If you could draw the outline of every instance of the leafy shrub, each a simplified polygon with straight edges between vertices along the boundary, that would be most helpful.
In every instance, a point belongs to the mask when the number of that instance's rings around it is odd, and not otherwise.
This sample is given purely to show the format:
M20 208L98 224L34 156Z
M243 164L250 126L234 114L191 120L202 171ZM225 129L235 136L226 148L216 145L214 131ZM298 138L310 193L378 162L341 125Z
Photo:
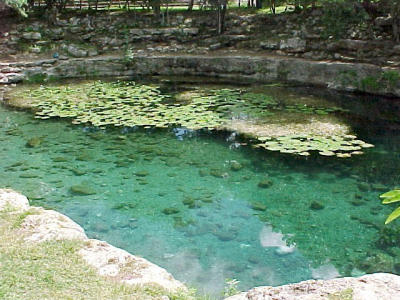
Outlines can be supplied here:
M323 37L326 38L332 36L337 39L343 37L349 27L353 25L362 24L365 20L367 16L364 10L357 8L357 0L323 0L323 11L322 22L325 28L324 30Z

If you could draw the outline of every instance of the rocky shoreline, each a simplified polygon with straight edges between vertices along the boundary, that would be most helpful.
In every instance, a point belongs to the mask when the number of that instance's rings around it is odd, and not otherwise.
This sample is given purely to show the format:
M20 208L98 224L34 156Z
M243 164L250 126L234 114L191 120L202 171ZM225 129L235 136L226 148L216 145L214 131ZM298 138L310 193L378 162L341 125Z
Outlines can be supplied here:
M10 210L10 213L27 213L20 227L25 236L25 242L39 243L51 240L76 240L84 242L84 247L79 250L79 254L85 262L96 269L98 274L112 278L115 281L132 285L144 285L153 284L169 291L186 291L187 289L184 284L176 280L164 269L140 257L131 254L121 249L114 247L106 242L88 238L84 232L83 228L66 216L52 210L48 210L38 207L31 207L26 197L10 189L0 189L0 211L6 211Z
M274 56L248 56L244 55L228 56L223 54L217 55L175 55L137 55L128 59L119 55L82 58L43 59L43 60L0 63L0 80L3 84L16 83L23 81L36 81L56 80L62 78L82 78L116 76L152 76L156 75L169 76L199 76L219 78L235 81L270 82L276 81L315 86L349 92L362 92L384 96L400 97L400 82L387 82L385 78L396 69L363 63L357 63L326 61L317 61L298 58L293 58Z
M376 273L356 278L351 277L328 280L311 280L298 283L285 285L276 287L258 287L246 292L228 298L225 300L317 300L396 300L400 299L400 277L396 275L384 273Z
M143 286L149 284L154 284L168 291L187 291L187 287L182 283L176 280L164 269L142 258L133 255L106 242L93 239L88 239L83 229L69 218L55 211L45 209L38 207L31 207L26 197L10 189L0 189L0 212L26 214L20 226L27 242L36 243L52 240L78 240L84 242L84 247L77 252L86 262L97 270L98 274L109 277L118 282ZM384 300L395 300L400 299L400 276L384 273L377 273L355 278L341 278L329 280L312 280L275 287L258 287L231 297L226 298L226 300L296 300L301 299L308 300L321 299ZM168 299L167 295L159 299Z

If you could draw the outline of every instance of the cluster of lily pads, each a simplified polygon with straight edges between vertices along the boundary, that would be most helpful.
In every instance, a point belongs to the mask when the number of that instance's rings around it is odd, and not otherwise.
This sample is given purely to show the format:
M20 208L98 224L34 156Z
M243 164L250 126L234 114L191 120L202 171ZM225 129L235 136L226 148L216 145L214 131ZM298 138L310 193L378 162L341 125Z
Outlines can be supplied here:
M72 118L74 124L91 124L98 127L104 127L109 125L130 127L141 126L146 128L155 127L165 128L171 125L178 125L193 129L207 128L212 129L222 124L221 117L215 112L208 110L208 105L199 105L195 103L184 105L170 101L171 96L163 94L158 87L147 85L140 85L130 82L105 82L97 81L97 82L67 87L41 87L39 91L33 91L29 97L37 97L32 106L36 108L36 118L47 119L53 117Z
M272 151L278 151L282 153L289 153L304 156L309 156L311 151L316 151L323 156L335 156L341 158L347 158L353 155L358 155L363 154L362 149L373 147L373 145L358 139L353 135L334 136L302 135L289 135L274 138L270 137L258 137L258 139L261 143L257 144L256 146Z
M36 118L47 119L54 117L71 118L73 124L90 124L97 127L114 126L130 127L139 126L145 128L179 126L194 130L203 129L213 130L223 127L226 123L235 118L246 119L266 119L277 111L299 112L323 114L337 111L341 108L315 108L303 105L284 106L276 101L273 97L260 93L255 93L239 89L224 89L206 90L196 89L189 92L175 95L163 93L158 86L139 84L132 82L120 81L114 82L94 81L85 83L57 86L41 86L40 88L27 90L16 96L30 98L36 113ZM273 151L277 151L305 156L309 155L311 151L318 151L319 155L344 157L350 157L351 155L362 154L361 149L373 146L357 139L353 136L322 136L292 135L274 138L270 137L259 137L257 146Z
M329 113L340 112L348 112L348 110L338 107L329 107L325 108L319 107L315 107L302 104L297 104L295 105L289 105L285 106L285 110L289 112L302 113L311 114L324 115L328 115Z
M193 94L189 102L182 103L175 101L171 95L163 94L159 87L149 85L137 84L133 82L107 82L97 81L78 85L41 87L36 90L30 91L25 95L34 100L32 105L36 110L36 118L47 119L54 117L71 118L74 124L90 124L94 126L103 127L108 125L129 127L140 126L147 128L154 127L164 128L170 126L180 126L195 130L204 128L210 130L217 128L223 125L234 116L266 116L270 114L269 109L278 104L273 99L261 94L257 94L230 89L223 89L204 91L198 91Z

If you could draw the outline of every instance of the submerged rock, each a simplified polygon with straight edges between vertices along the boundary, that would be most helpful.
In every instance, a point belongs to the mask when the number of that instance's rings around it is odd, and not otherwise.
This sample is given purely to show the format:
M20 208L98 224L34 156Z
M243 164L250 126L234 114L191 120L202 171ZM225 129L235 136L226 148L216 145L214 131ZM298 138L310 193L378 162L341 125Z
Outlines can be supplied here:
M251 204L251 208L254 210L261 211L265 211L267 208L267 206L260 202L254 202L252 203Z
M170 215L179 213L179 209L178 209L174 207L169 207L171 208L166 208L162 210L163 213L167 215Z
M373 190L381 192L385 192L389 190L389 188L382 184L378 184L380 183L376 184L372 184L372 186L371 186Z
M81 183L83 184L74 185L70 187L71 192L78 195L91 195L96 194L96 191L90 186L85 183Z
M258 183L258 187L261 188L268 188L272 186L273 184L273 183L270 179L266 178L262 180Z
M320 202L316 201L313 201L310 205L310 209L315 210L320 210L324 209L325 205Z
M237 235L237 232L232 230L228 230L230 231L218 231L214 232L214 234L219 240L224 241L230 241L235 239Z
M185 197L182 201L182 203L190 208L194 208L196 205L195 200L191 197Z
M108 226L104 223L100 222L98 222L96 223L92 225L91 225L90 229L95 232L105 233L109 231L109 230Z
M26 146L30 148L34 148L40 146L43 141L43 138L39 137L34 137L32 138L27 141Z
M368 183L364 182L360 182L358 185L359 190L362 191L368 191L370 187Z
M40 176L38 174L30 173L23 173L18 176L21 178L36 178Z
M52 159L54 163L55 162L67 162L68 160L68 158L64 157L56 157Z
M243 167L243 165L236 161L232 161L231 164L231 170L234 171L238 171L242 169Z
M205 177L207 175L207 171L202 169L200 169L199 172L199 176L201 177Z
M149 172L148 172L144 170L140 171L138 171L133 174L136 176L141 177L145 177L149 175Z
M394 258L391 256L385 253L381 252L369 257L364 261L360 264L360 269L366 272L366 273L381 272L387 272L389 273L393 272L394 268Z
M71 170L74 175L79 176L85 175L86 173L87 172L78 168L72 168Z
M228 174L222 170L216 169L211 169L210 171L210 175L211 175L217 178L224 178L228 177Z

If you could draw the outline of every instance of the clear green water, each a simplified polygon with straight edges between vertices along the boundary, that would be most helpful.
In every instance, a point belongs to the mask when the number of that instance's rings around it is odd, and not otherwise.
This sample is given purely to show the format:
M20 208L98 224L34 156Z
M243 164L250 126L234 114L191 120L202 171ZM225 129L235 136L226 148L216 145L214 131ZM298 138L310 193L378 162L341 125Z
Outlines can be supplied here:
M89 237L98 238L148 259L167 269L177 278L207 293L219 295L227 278L234 278L240 281L239 288L244 289L259 285L277 285L314 278L330 278L378 271L399 272L399 225L395 222L384 229L383 222L392 208L380 205L379 194L399 184L400 146L398 115L399 109L394 100L347 97L331 95L318 95L333 104L351 110L346 116L354 131L366 142L376 144L375 148L366 150L364 155L346 159L328 158L315 155L306 158L257 150L245 145L238 147L239 138L229 133L192 132L181 129L150 130L114 129L98 130L94 128L72 125L67 121L52 120L40 121L34 119L32 113L0 107L0 166L1 170L0 186L13 188L27 195L33 204L55 209L67 215L84 227ZM307 101L305 96L319 91L294 89L289 92ZM71 191L71 186L84 186L91 195L79 195ZM42 137L42 143L32 149L25 144L33 137ZM273 183L272 187L262 188L257 185L267 176ZM239 162L243 167L239 170L231 170L232 162ZM176 213L166 214L165 208L173 208ZM388 240L383 238L396 231Z

